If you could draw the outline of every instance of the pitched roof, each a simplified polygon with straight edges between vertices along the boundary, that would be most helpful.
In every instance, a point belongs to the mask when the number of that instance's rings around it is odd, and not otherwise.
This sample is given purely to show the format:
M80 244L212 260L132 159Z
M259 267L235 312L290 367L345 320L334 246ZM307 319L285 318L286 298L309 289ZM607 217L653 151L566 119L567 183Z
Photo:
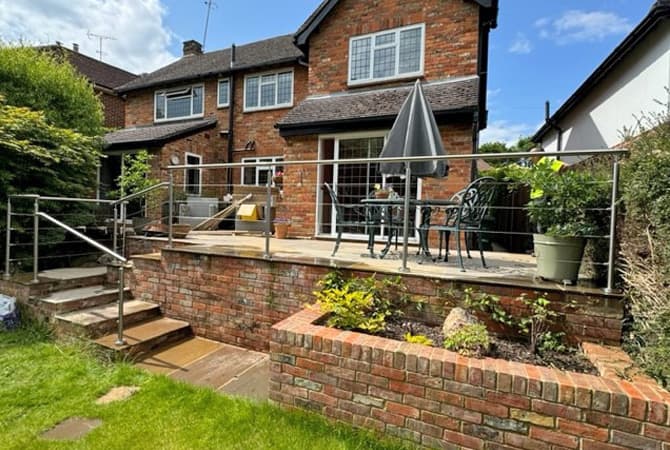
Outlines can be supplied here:
M59 45L42 46L42 49L64 56L79 73L87 78L96 85L106 88L111 90L136 78L137 75L80 53Z
M398 87L342 93L307 98L289 112L277 125L283 135L312 134L309 130L316 126L332 124L345 124L353 121L358 122L376 120L386 121L394 119L413 85L405 85ZM423 84L424 93L433 111L437 115L449 113L468 112L476 111L478 107L478 77L472 76Z
M199 120L169 123L156 125L125 128L108 133L104 137L105 150L113 150L135 148L145 146L158 146L177 138L197 131L215 126L217 122L217 118L208 118Z
M640 42L663 20L670 18L670 0L657 0L652 7L647 15L626 37L613 51L577 89L568 99L545 123L535 134L531 139L535 142L539 142L552 128L552 124L555 124L567 115L581 100L585 98L592 89L610 73L615 69L620 61L633 51Z
M318 27L325 18L339 2L339 0L323 0L321 4L319 5L299 28L295 34L295 40L297 45L301 47L305 45L310 36ZM498 0L471 0L478 4L483 8L491 10L491 18L495 22L498 10ZM495 29L495 23L490 27Z
M231 70L231 48L194 55L185 56L174 62L151 73L142 75L138 78L120 87L118 92L126 92L167 83L206 78L232 72L232 70L240 70L295 61L303 57L303 53L293 44L293 35L284 35L236 47L234 64Z

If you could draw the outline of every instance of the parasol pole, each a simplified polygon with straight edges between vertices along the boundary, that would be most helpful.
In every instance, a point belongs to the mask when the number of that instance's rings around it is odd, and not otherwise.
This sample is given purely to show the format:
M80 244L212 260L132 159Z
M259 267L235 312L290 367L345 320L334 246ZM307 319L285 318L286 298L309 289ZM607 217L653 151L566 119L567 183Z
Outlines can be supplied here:
M411 184L411 164L406 162L405 177L405 189L403 219L403 253L402 266L399 270L402 272L410 272L409 268L407 267L409 230L409 212L410 206Z

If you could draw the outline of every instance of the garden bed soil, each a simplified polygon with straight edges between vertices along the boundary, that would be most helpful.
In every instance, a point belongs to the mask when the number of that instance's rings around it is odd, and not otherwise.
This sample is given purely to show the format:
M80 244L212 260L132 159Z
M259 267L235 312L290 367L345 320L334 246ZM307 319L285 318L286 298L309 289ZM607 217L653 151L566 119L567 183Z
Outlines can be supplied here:
M537 354L532 353L526 344L498 337L491 335L491 347L489 352L484 356L523 363L556 368L562 370L588 374L598 375L598 369L577 349L570 349L565 352L547 351ZM433 341L433 346L441 348L444 338L441 326L433 326L417 321L402 319L387 320L386 330L379 335L391 339L403 341L405 334L409 332L414 335L421 335L425 336Z

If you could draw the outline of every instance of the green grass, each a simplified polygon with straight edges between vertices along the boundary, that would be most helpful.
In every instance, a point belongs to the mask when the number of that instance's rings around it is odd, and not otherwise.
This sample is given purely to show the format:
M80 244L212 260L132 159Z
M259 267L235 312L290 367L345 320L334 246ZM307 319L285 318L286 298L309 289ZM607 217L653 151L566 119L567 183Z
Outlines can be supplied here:
M95 356L91 348L80 342L60 342L51 340L47 331L33 325L12 332L0 331L0 449L270 449L400 449L404 447L395 442L375 439L371 434L342 425L334 425L317 415L296 411L287 411L268 404L225 397L210 390L191 386L141 371L124 362L107 362ZM101 418L103 424L81 440L60 442L43 440L40 434L65 419L75 417ZM128 400L100 406L94 404L96 399L116 385L135 385L141 387L140 391Z

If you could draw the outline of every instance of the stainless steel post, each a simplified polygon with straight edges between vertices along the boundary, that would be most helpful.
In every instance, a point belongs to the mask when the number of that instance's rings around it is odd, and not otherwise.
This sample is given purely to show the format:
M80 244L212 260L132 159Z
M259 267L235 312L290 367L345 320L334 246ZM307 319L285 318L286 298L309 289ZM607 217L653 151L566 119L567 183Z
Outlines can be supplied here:
M124 303L124 291L125 287L124 272L124 266L121 262L118 269L118 278L119 276L118 285L119 289L118 300L118 320L117 339L115 343L118 347L119 346L125 345L125 341L123 337L124 326L123 325Z
M10 272L10 261L11 253L10 249L11 245L11 224L12 220L11 205L11 197L8 196L7 200L6 223L6 233L5 264L4 279L9 280L11 275Z
M33 241L33 283L37 283L39 281L38 279L39 263L38 265L39 253L39 247L38 249L39 241L39 198L34 198L34 205L33 234L34 232Z
M617 202L619 179L619 160L616 155L614 159L612 175L612 186L610 212L609 252L608 257L607 284L605 291L607 293L612 293L614 290L615 266L616 252L616 232L617 210Z
M167 247L172 249L173 243L173 214L174 202L173 173L170 169L169 171L168 199L168 243Z
M126 224L127 204L127 200L121 203L121 215L120 219L121 225L121 253L125 258L126 252L125 254L126 242Z
M409 268L407 268L409 229L409 214L411 190L411 164L406 162L405 183L404 203L403 220L403 247L402 266L399 270L402 272L410 272Z
M264 257L268 259L271 258L270 249L271 226L272 216L271 212L272 210L272 193L271 189L272 183L272 170L270 169L267 173L267 182L266 186L267 190L265 217L265 248Z
M118 206L115 204L113 208L113 251L117 253L118 237Z

